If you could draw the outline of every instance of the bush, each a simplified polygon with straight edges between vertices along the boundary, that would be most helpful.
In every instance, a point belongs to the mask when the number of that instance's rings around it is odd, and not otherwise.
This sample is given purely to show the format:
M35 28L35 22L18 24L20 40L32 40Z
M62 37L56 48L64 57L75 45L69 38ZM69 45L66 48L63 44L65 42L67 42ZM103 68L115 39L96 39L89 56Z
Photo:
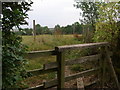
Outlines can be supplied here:
M21 37L20 37L16 35L14 34L16 33L11 32L7 33L3 32L3 40L2 38L3 43L2 48L3 46L2 59L3 57L2 61L3 69L2 67L3 72L2 75L3 73L2 79L3 77L3 88L17 88L23 83L20 83L20 82L25 75L24 73L25 71L24 64L25 66L26 61L23 57L26 50L26 47L22 44L21 43L22 40Z
M2 2L2 16L3 14L2 21L2 72L2 87L3 89L10 88L22 88L22 80L25 75L25 70L24 66L26 61L25 60L23 57L24 54L26 50L26 47L22 44L21 43L22 39L13 32L13 27L18 27L18 29L20 29L20 25L23 25L28 23L24 20L26 19L28 14L25 13L30 10L30 7L32 3L31 0L29 4L29 2L20 2L22 3L14 2Z

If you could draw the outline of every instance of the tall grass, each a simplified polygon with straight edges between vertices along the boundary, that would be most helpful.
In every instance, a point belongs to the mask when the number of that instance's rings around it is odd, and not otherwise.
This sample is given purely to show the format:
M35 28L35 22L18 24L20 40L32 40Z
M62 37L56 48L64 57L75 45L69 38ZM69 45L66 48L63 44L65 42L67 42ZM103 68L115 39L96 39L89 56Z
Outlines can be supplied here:
M79 41L72 35L38 35L37 34L36 39L34 42L34 37L32 36L22 36L23 42L21 42L29 47L28 50L31 51L44 50L53 49L57 46L65 45L78 44L82 42L83 41ZM28 65L26 67L28 70L40 68L42 68L42 65L49 62L55 61L55 57L48 57L50 58L46 57L41 57L37 58L34 58L34 60L32 59L27 60L29 61Z
M23 43L29 47L28 51L29 50L30 51L43 50L54 49L54 47L63 45L78 44L82 42L80 41L79 41L76 39L75 38L73 35L39 35L35 37L37 38L36 39L34 42L34 37L32 36L22 36L23 39Z
M75 39L77 38L73 36L75 35L38 35L37 34L36 39L34 42L34 37L32 36L22 36L23 41L22 43L28 46L28 50L30 51L34 51L43 50L53 49L57 46L65 45L78 44L82 43L82 39L81 41L77 39ZM55 56L45 57L41 57L41 56L38 58L30 59L29 57L28 61L28 65L26 65L26 69L29 70L38 69L43 68L43 64L51 62L53 62L57 59L56 58ZM35 86L31 83L35 82L35 81L40 83L41 82L43 81L40 81L45 79L46 80L53 79L54 76L55 78L55 73L51 73L53 74L48 74L41 76L33 77L28 79L27 78L25 82L30 86ZM67 53L67 58L65 59L73 58L73 54L68 52ZM36 86L39 83L35 83Z

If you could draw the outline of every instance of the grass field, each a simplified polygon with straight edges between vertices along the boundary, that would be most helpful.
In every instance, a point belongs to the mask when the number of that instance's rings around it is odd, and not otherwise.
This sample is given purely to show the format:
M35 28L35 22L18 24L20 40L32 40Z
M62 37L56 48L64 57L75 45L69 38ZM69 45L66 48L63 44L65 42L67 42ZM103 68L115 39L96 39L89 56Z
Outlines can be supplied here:
M83 42L79 40L75 37L73 36L75 35L40 35L36 36L36 41L34 41L34 37L32 36L22 36L23 41L22 43L28 46L28 51L33 51L53 49L57 46L65 45L78 44L82 43ZM57 59L56 58L55 56L45 57L40 56L39 58L30 58L26 60L28 60L28 64L26 65L26 69L28 70L39 69L43 67L43 64L51 62L53 62ZM50 74L41 76L39 76L30 78L25 81L29 86L33 86L38 84L44 80L44 79L47 80L51 79L55 77L55 73ZM69 55L65 55L70 59L71 58L74 58L73 54L75 54L73 51L70 55L70 52ZM38 81L39 83L37 83ZM34 84L33 83L34 81Z
M34 41L34 37L32 36L22 36L23 40L23 43L29 47L28 50L30 51L43 50L54 49L55 46L67 45L74 44L78 44L82 42L80 41L78 41L76 37L73 36L75 35L40 35L36 36L36 41Z
M28 46L28 51L33 51L44 50L53 49L57 46L65 45L78 44L82 43L82 41L80 41L75 37L73 36L75 35L38 35L37 37L36 35L36 39L34 42L34 37L32 36L22 36L23 41L22 43ZM55 61L55 57L41 57L37 58L27 60L29 61L29 62L27 66L26 67L28 70L40 68L42 68L42 65L48 62L50 62Z

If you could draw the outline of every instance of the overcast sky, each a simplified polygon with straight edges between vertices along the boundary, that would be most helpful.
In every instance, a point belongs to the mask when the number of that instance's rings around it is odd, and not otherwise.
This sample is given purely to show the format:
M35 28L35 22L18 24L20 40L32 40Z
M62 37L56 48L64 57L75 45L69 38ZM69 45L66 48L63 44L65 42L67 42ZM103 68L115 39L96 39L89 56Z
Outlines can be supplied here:
M78 21L79 22L80 15L79 14L81 10L79 9L77 9L72 5L75 4L74 0L31 0L34 2L31 8L32 9L34 10L28 12L29 18L28 20L27 18L27 20L29 24L28 26L24 26L24 28L28 28L26 27L32 28L33 26L32 24L33 20L36 20L36 24L40 24L42 26L49 26L47 27L52 28L56 25L59 24L61 26L65 26L69 24L69 25L73 24L73 23Z

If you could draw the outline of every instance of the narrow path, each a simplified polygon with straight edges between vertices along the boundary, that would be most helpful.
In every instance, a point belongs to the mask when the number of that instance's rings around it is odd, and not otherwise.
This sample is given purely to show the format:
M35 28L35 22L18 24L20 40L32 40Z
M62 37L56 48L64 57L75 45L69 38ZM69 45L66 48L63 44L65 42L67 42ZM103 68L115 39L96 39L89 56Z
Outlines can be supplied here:
M77 80L76 79L66 82L65 83L65 88L77 88ZM68 76L72 74L71 70L70 70L69 66L66 66L65 69L65 76Z
M91 81L94 81L95 80L95 76L94 75L90 75L90 76L85 77L83 76L82 79L81 79L81 77L67 82L65 82L65 88L78 88L77 86L78 86L78 84L81 84L82 83L82 84L86 84L89 85ZM74 73L70 70L69 66L67 66L65 67L65 76L68 76ZM78 80L82 80L82 81L78 81ZM77 89L74 89L77 90ZM78 89L78 90L80 90ZM84 90L84 89L83 90Z

